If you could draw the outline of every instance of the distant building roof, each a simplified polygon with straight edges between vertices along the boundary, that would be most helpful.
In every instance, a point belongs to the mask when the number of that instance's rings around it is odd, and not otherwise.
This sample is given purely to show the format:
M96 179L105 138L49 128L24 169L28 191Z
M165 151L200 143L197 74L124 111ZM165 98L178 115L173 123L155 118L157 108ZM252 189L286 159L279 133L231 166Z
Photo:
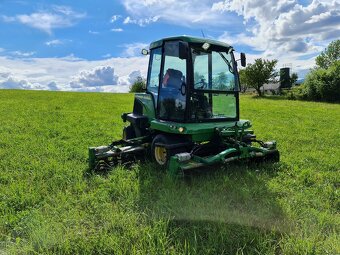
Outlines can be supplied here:
M280 83L278 82L276 83L272 83L264 84L264 85L262 89L267 90L278 90L280 87Z
M268 90L279 90L280 88L280 83L278 82L276 83L270 83L264 84L261 88L262 92L264 89L265 91ZM250 91L254 91L255 89L251 87L250 87L246 90Z

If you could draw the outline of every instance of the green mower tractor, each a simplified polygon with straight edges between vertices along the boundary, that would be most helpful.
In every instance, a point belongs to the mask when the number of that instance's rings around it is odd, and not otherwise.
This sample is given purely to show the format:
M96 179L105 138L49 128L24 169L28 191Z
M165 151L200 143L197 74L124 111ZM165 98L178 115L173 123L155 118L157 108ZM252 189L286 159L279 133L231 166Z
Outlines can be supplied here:
M275 141L265 142L256 139L249 120L240 120L239 101L239 77L233 47L225 43L204 38L197 38L185 36L179 36L159 40L150 44L149 50L142 50L142 55L150 55L145 93L136 93L132 113L122 113L122 121L129 123L123 130L123 136L121 140L112 142L109 146L89 147L89 168L96 170L102 170L111 168L118 164L122 164L141 159L151 158L159 165L167 168L170 174L175 175L187 169L240 160L254 160L259 161L266 160L274 162L279 161L279 155ZM246 65L245 53L241 53L240 60L242 66Z

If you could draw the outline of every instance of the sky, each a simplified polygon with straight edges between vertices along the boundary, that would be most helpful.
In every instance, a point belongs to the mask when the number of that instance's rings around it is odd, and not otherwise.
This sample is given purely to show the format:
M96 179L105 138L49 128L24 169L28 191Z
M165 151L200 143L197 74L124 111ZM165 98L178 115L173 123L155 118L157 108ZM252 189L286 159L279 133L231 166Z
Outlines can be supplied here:
M185 35L210 38L225 42L233 46L237 52L246 52L247 62L251 63L257 58L278 59L277 68L291 67L293 72L297 72L302 79L315 64L315 58L333 40L340 38L340 0L215 0L96 0L75 0L71 1L59 0L37 0L33 1L17 0L0 0L0 89L30 89L76 91L121 92L126 92L138 76L146 77L148 57L140 54L141 49L147 48L151 42L168 36Z

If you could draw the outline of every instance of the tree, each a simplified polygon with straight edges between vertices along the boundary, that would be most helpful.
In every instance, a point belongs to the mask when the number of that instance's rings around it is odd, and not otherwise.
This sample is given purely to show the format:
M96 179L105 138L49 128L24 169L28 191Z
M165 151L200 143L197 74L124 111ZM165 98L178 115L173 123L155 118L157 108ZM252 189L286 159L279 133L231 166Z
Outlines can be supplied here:
M292 73L290 79L290 81L291 87L296 84L296 83L298 79L298 74L296 73Z
M340 60L340 40L338 39L339 40L332 41L328 46L316 59L316 64L318 68L322 68L326 69L332 65L335 61Z
M242 69L240 70L239 71L240 87L240 91L244 93L247 90L249 86L249 80L248 82L246 75L245 76L245 71L246 70Z
M244 76L242 73L243 78L246 82L248 86L253 87L257 92L259 96L262 96L261 87L266 83L271 82L275 82L278 75L278 73L274 70L277 63L277 60L264 60L260 58L259 59L255 59L255 61L253 64L249 64L244 70Z
M146 83L145 78L144 80L141 76L137 77L136 81L130 86L130 91L128 92L133 93L143 92L145 91Z

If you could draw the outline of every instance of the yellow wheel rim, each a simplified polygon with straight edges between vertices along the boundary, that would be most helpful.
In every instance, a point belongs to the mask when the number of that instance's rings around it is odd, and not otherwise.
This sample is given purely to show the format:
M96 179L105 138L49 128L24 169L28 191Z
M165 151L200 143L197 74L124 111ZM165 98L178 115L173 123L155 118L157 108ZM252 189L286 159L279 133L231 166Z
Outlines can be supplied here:
M167 152L165 148L163 147L157 147L156 145L155 150L155 158L158 164L160 165L164 165L166 164L167 156Z

